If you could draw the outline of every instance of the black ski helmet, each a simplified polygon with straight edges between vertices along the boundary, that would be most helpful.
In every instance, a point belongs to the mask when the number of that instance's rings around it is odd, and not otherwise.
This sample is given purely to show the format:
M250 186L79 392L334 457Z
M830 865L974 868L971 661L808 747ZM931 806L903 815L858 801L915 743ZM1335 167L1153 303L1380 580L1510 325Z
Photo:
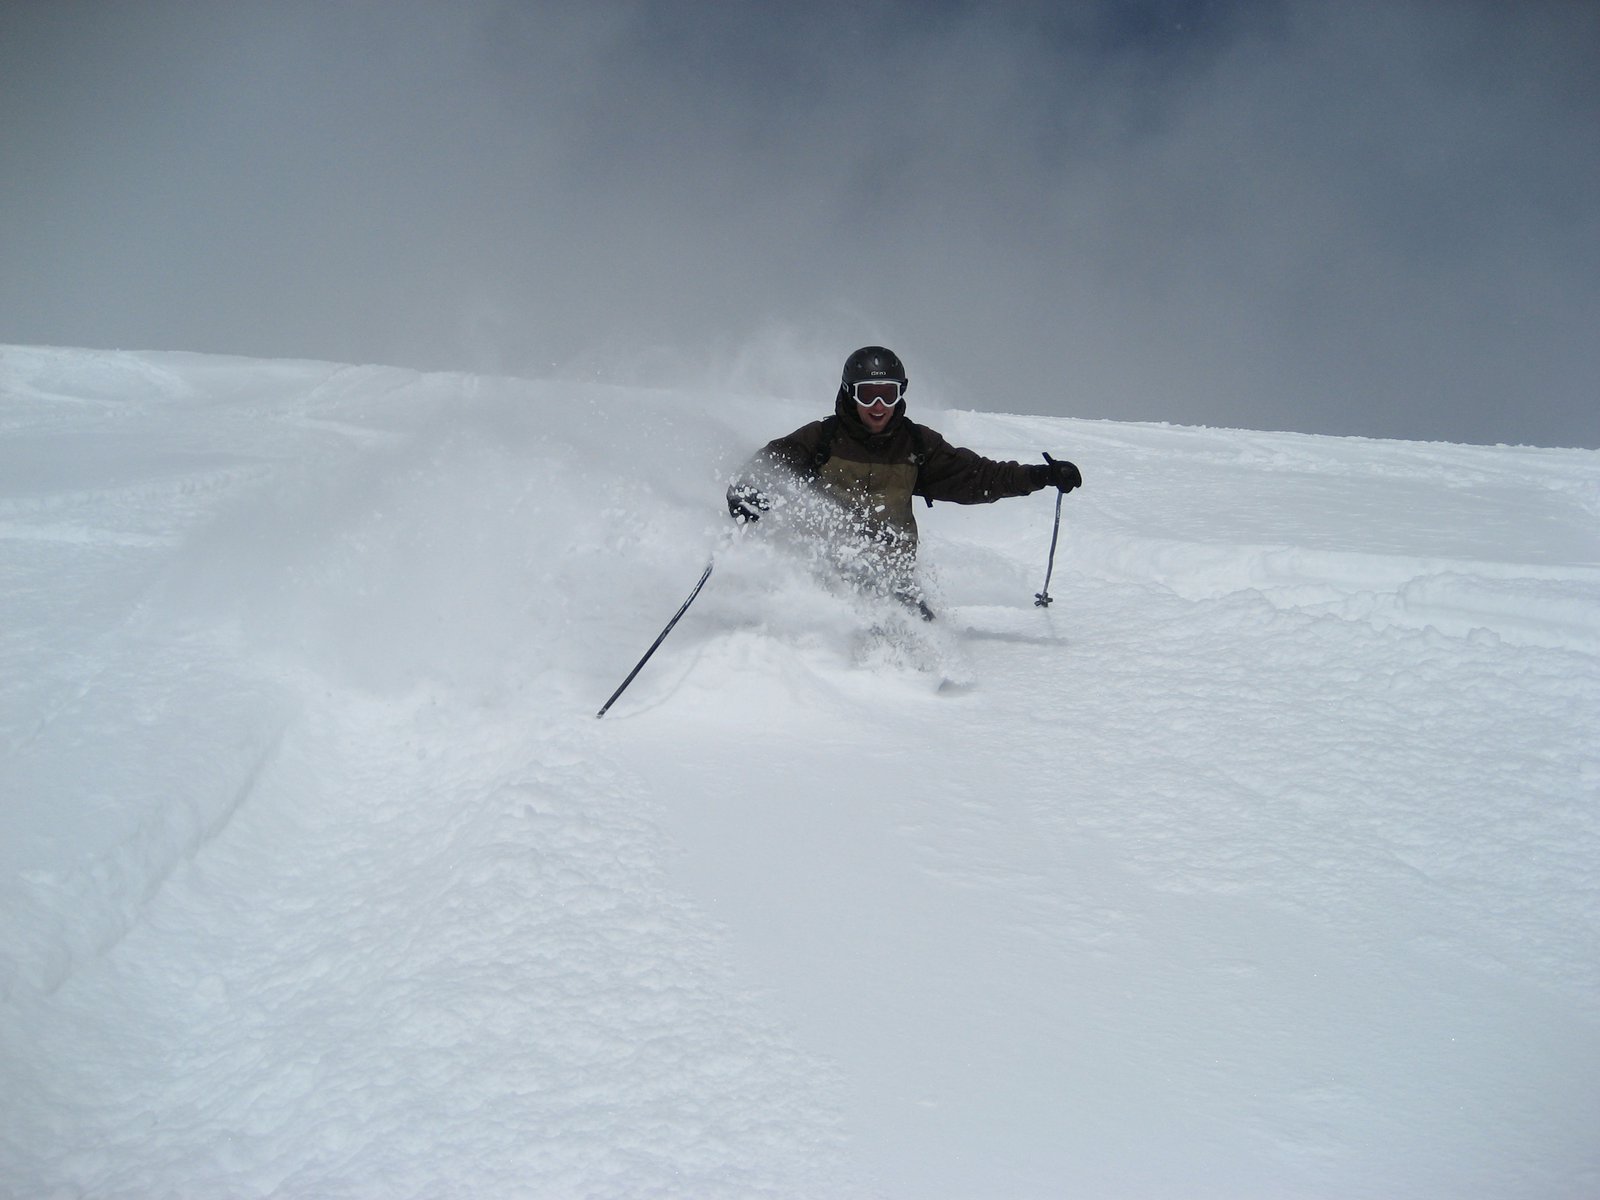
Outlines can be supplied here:
M847 359L843 369L841 382L844 389L848 391L854 383L875 380L897 380L904 388L908 381L902 362L893 352L882 346L866 346L852 353Z

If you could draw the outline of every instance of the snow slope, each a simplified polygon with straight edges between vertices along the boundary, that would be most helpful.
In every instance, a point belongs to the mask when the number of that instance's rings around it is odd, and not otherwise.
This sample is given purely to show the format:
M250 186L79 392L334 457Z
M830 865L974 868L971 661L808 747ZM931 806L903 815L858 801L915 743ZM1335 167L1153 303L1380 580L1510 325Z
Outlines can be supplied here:
M998 457L1072 456L1088 485L1067 499L1050 610L1034 608L1052 523L1050 496L920 511L931 592L945 619L900 650L864 636L880 615L821 586L761 529L728 535L721 481L753 446L823 408L722 387L661 391L189 355L0 349L0 1182L4 1196L1590 1197L1600 1181L1600 455L918 411L955 442ZM603 722L593 716L716 553L712 581L657 656Z

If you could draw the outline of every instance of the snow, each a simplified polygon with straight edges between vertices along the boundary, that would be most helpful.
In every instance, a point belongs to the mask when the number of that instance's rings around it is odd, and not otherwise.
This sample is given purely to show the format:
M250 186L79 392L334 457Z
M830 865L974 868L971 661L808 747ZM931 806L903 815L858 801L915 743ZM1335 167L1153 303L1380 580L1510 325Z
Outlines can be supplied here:
M657 390L192 355L7 347L0 351L0 1190L7 1196L1594 1197L1600 1180L1600 452L1373 441L952 411L921 415L953 441L997 457L1071 456L1088 482L1066 500L1049 610L1035 608L1054 509L1050 496L918 511L937 625L885 646L866 635L884 616L818 582L762 528L731 534L719 493L734 464L826 403L715 386ZM594 715L711 561L715 573L680 625L603 721Z

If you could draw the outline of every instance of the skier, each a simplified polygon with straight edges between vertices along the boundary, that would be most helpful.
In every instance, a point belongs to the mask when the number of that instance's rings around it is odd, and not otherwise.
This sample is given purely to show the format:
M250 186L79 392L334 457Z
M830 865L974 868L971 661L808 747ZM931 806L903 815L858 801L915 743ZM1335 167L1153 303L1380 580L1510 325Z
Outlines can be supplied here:
M970 450L950 445L940 434L905 417L908 378L900 359L883 346L865 346L846 359L832 415L767 443L740 471L727 490L727 504L735 521L750 522L781 508L784 519L820 544L837 571L863 589L890 595L932 619L914 579L917 539L912 497L974 505L1029 494L1051 485L1067 493L1083 483L1077 466L1062 460L1033 465L987 459Z

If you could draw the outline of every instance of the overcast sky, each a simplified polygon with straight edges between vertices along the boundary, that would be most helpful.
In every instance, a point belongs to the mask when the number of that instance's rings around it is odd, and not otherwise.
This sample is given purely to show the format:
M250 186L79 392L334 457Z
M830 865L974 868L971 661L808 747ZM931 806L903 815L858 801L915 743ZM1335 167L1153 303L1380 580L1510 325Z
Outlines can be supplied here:
M701 370L828 403L839 363L858 344L881 341L901 352L918 394L953 407L1458 441L1600 446L1600 5L1586 0L1141 0L1040 3L403 2L137 3L0 0L0 342L181 349L536 374L578 370L673 383Z

